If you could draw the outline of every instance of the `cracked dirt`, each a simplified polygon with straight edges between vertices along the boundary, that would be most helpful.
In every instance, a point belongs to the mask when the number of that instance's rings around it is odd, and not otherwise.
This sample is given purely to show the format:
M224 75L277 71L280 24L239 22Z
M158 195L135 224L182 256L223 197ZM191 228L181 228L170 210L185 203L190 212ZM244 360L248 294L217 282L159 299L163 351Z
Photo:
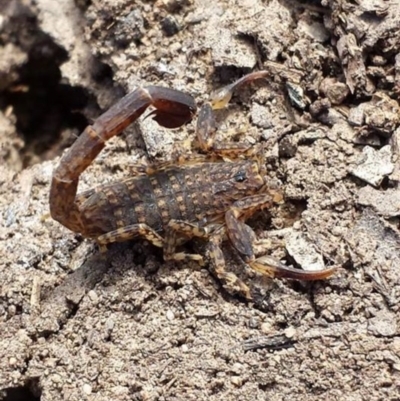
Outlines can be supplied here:
M0 8L0 400L272 400L382 400L400 400L400 252L400 112L400 6L398 1L375 1L207 0L161 0L157 1L101 0L2 0ZM219 139L229 138L235 129L234 140L268 143L267 165L270 177L282 185L286 203L252 220L258 235L286 241L286 250L272 249L275 256L300 268L337 266L337 273L327 281L306 284L288 281L270 281L251 274L239 260L229 259L230 268L260 290L260 299L253 305L227 293L204 266L162 262L161 253L143 240L112 246L104 259L93 244L59 225L49 217L48 197L51 174L65 148L69 147L85 126L126 93L145 83L167 86L191 93L201 104L211 92L251 71L267 69L271 76L236 93L228 109L218 113ZM173 132L161 128L149 118L112 140L80 180L80 191L129 176L131 166L146 157L166 161L176 145L188 151L194 136L194 123Z

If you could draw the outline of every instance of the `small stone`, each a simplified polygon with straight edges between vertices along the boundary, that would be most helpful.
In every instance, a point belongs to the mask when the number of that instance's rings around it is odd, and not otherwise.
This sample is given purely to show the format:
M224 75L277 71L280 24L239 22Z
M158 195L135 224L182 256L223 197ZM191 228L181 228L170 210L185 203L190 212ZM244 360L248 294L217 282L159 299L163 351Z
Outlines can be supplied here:
M179 32L180 28L180 27L176 20L172 16L168 16L161 21L161 27L164 33L167 37L170 37L174 35Z
M14 316L16 313L16 306L14 305L10 305L8 308L8 312L9 316Z
M337 105L342 103L349 94L349 89L347 85L343 82L339 82L333 78L325 78L322 82L319 89L329 100L333 104Z
M373 55L371 58L372 63L377 66L382 66L386 64L387 64L387 59L380 55Z
M284 333L287 338L289 339L294 338L297 332L295 328L291 326L286 329L285 329Z
M304 91L302 87L289 82L287 82L286 85L287 90L289 98L292 104L302 110L304 110L309 103L309 102L308 98L304 95Z
M96 302L98 301L98 297L97 293L93 290L92 290L88 292L88 296L89 298L92 302Z
M323 270L325 266L322 255L318 253L313 245L301 232L294 230L290 230L285 236L286 248L290 256L305 270L316 271Z
M289 158L294 157L297 151L297 143L294 142L290 136L285 136L279 143L279 156L282 157Z
M243 379L242 381L241 377L237 376L232 376L231 379L231 383L236 386L239 387L242 385Z
M392 365L392 368L397 371L399 372L400 370L400 363L396 363Z
M373 96L371 101L367 105L365 109L365 123L372 129L389 138L393 132L397 127L400 121L400 108L397 100L392 99L384 93L377 92Z
M256 329L259 325L259 320L257 318L253 317L252 316L249 320L248 324L249 328Z
M170 321L174 320L175 317L173 312L170 310L168 310L166 314L167 319Z
M348 119L349 124L353 125L354 126L362 126L365 122L365 110L367 106L367 103L362 103L350 109Z
M326 42L329 38L330 37L329 33L323 24L318 22L309 23L309 22L302 19L300 19L298 23L298 30L299 30L315 40L316 41L322 43Z
M144 19L140 10L139 9L135 9L127 15L123 17L116 23L114 31L114 40L119 46L123 48L128 47L131 42L140 40L143 36L145 31L145 24Z
M9 365L14 366L16 365L17 361L18 360L14 357L11 357L9 360Z
M115 324L115 320L111 317L107 319L105 325L105 330L109 332L111 332L114 328Z
M87 384L84 384L83 386L83 390L84 394L89 395L92 393L92 389L91 385Z
M310 105L310 112L314 117L319 115L327 111L331 106L329 99L325 98L321 99L319 99L314 102Z
M386 145L379 150L378 151L369 146L365 146L356 166L350 170L351 174L374 186L379 186L385 176L390 175L394 169L394 165L391 160L392 154L390 145Z
M262 322L260 329L262 333L267 334L271 334L271 333L273 329L272 325L268 322L264 322L263 324Z
M244 367L241 363L236 362L236 363L233 364L231 368L232 372L233 372L238 375L241 373Z
M392 342L391 348L393 352L397 354L398 355L400 355L400 338L396 337L395 337Z
M357 200L358 204L365 206L370 206L379 214L386 218L400 216L400 188L393 188L382 191L382 190L373 188L369 186L365 186L358 191L358 198Z
M396 317L393 313L386 311L380 311L376 316L368 321L368 331L372 334L376 336L391 337L395 335L397 331L397 326Z

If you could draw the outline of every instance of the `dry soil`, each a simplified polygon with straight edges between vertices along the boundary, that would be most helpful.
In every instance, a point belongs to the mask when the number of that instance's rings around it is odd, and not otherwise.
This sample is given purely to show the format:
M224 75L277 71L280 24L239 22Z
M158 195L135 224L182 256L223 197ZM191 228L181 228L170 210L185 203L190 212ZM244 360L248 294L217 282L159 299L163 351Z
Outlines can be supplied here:
M400 401L400 235L400 110L400 1L368 0L353 1L229 0L1 0L0 15L0 399L10 401L203 400ZM283 189L286 203L260 215L253 223L258 235L285 241L285 249L270 249L278 258L301 269L337 266L337 273L329 280L313 283L267 280L254 275L225 249L229 263L260 296L251 304L226 291L205 265L164 263L159 252L143 241L114 245L103 258L93 243L67 230L49 217L48 195L51 176L62 152L71 145L83 128L128 92L140 85L155 84L172 87L192 94L201 105L214 90L254 70L269 70L270 76L236 93L228 109L218 113L219 138L243 141L267 143L267 172ZM112 140L80 180L80 191L129 176L131 166L147 157L156 160L166 160L177 145L189 153L195 125L172 131L161 129L149 118Z

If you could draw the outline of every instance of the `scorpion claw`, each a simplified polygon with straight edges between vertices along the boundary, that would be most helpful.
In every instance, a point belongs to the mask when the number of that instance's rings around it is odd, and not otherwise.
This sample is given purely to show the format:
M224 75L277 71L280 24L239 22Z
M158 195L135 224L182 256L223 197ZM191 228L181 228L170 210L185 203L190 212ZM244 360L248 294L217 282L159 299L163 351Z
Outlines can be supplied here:
M196 105L192 96L182 92L167 88L161 87L150 86L146 88L152 100L152 104L156 109L149 114L160 125L166 128L177 128L192 120L193 117L196 110Z
M333 275L336 270L336 267L332 267L320 270L314 271L308 271L295 268L287 266L276 260L268 256L263 256L249 263L253 269L265 275L269 276L273 278L285 278L297 280L308 281L322 280L328 278Z
M166 112L159 110L154 110L148 114L147 117L151 117L161 126L170 129L177 128L181 126L190 121L192 117L188 115L176 115Z

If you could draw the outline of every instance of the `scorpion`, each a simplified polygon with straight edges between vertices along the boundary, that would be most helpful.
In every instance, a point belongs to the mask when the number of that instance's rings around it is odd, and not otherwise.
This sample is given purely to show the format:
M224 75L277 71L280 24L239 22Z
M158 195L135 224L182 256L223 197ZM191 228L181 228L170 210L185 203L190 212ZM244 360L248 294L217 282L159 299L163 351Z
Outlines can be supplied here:
M232 272L227 271L222 245L222 241L228 240L246 264L259 273L266 276L302 280L318 280L330 277L334 271L334 267L315 271L308 271L288 266L268 256L256 257L258 247L262 244L246 221L254 212L280 202L283 198L281 193L267 182L263 147L236 142L224 143L215 140L216 124L213 110L225 107L236 89L249 82L266 76L266 70L248 74L212 95L211 102L205 102L199 111L196 132L198 153L187 156L181 156L165 163L151 163L136 166L133 178L99 187L76 195L80 176L103 149L107 140L122 132L125 128L138 119L150 106L154 109L150 114L159 125L168 128L178 128L191 121L197 111L193 96L177 90L158 86L140 87L125 96L88 126L64 155L53 173L50 194L50 211L52 218L71 230L97 242L101 252L106 252L108 244L125 241L140 237L163 250L164 261L183 261L194 260L204 265L203 255L177 251L178 246L195 237L206 240L208 260L213 272L228 291L234 292L250 301L254 298L248 286Z

